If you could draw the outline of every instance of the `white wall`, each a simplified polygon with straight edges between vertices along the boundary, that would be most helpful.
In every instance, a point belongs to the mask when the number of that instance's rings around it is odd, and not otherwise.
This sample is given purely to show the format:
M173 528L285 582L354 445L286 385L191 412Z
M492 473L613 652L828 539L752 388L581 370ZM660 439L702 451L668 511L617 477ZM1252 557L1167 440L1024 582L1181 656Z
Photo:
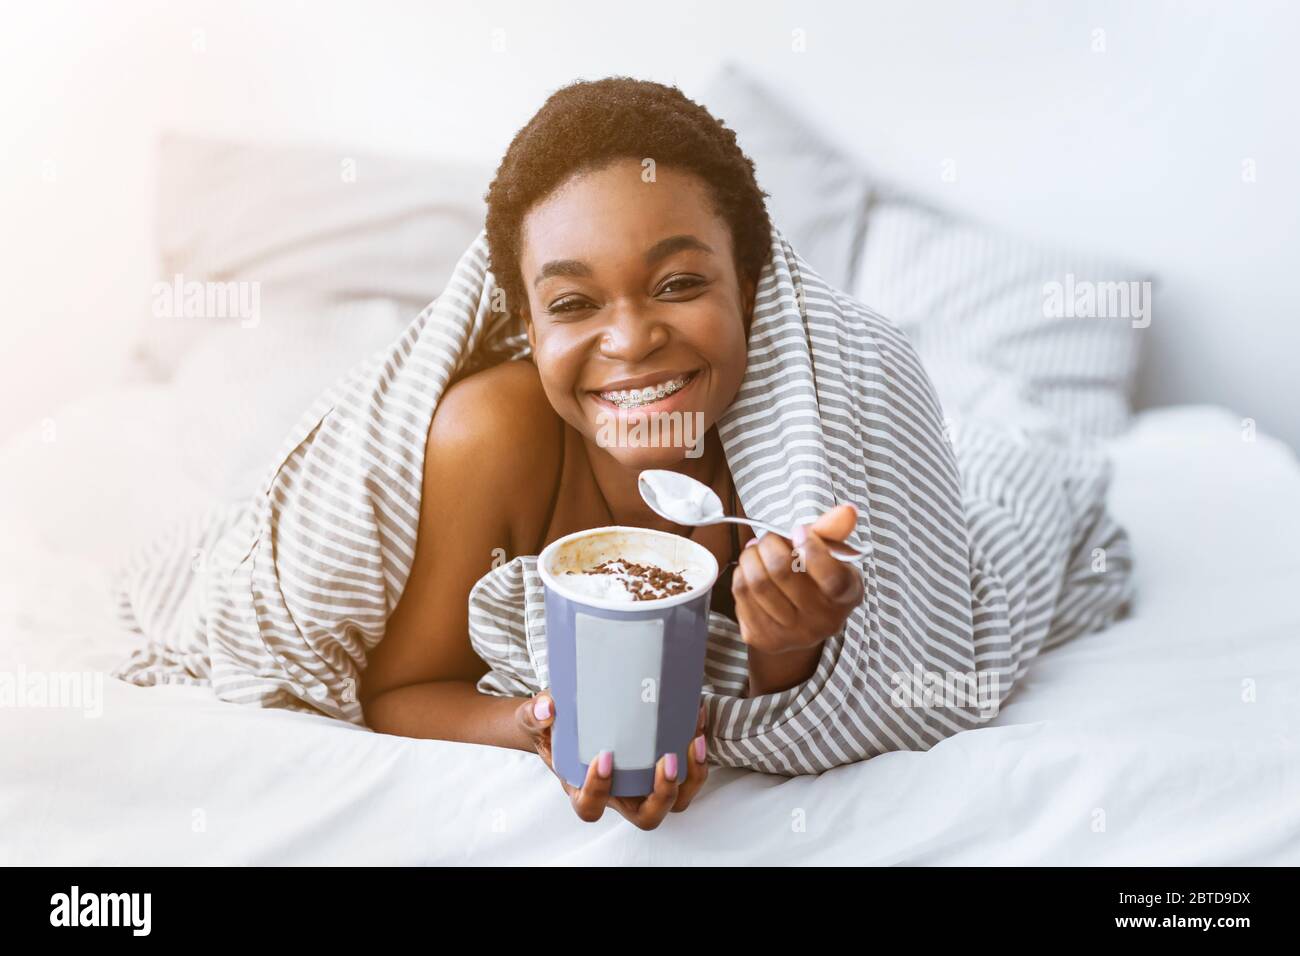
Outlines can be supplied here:
M559 4L251 3L39 3L7 8L0 30L0 282L6 314L0 322L0 435L53 411L61 397L114 379L134 328L145 318L155 269L152 232L153 149L158 130L168 126L217 135L496 160L511 136L551 90L574 78L622 73L670 82L697 94L725 57L748 65L811 111L880 175L992 222L1023 232L1112 252L1157 270L1163 280L1148 338L1147 403L1209 401L1227 405L1300 448L1300 390L1295 383L1300 345L1300 292L1289 276L1300 260L1300 133L1294 120L1300 11L1280 3L892 3L663 2L627 5L585 1ZM807 52L791 50L795 29L806 31ZM944 160L955 162L956 182L941 179ZM1256 182L1242 182L1245 160L1255 162ZM504 30L505 52L492 51L495 29Z

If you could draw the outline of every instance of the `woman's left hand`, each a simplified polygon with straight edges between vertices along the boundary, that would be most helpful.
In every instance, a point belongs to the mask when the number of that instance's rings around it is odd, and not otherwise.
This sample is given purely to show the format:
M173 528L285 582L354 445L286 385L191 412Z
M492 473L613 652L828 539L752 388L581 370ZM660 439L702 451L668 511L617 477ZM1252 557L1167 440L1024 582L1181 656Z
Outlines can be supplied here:
M857 524L857 509L847 503L831 509L811 524L796 528L791 540L770 532L748 542L733 573L732 588L742 638L749 646L771 655L812 648L838 632L865 594L861 572L857 564L842 562L828 552L826 541L843 541Z

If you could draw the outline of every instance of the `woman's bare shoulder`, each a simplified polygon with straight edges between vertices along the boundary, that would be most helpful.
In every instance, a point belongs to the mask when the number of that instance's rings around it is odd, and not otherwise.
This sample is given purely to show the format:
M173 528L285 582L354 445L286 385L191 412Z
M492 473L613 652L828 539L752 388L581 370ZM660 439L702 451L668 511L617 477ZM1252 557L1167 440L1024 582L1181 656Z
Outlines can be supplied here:
M557 450L556 438L560 435L560 421L545 394L536 369L530 361L519 360L506 362L475 373L451 385L444 394L436 410L431 427L431 438L458 444L465 443L479 450L498 449L509 451L505 439L517 440L538 439L528 449L542 454Z
M545 509L553 495L563 455L562 422L547 399L535 367L529 361L510 361L475 373L451 385L442 396L430 427L425 473L425 491L464 503L493 501L503 510L512 530L534 526L538 509Z
M525 539L539 509L544 513L560 463L560 422L546 399L531 363L514 362L472 374L446 389L430 424L424 464L417 540L409 581L387 623L385 638L369 656L362 686L366 700L385 690L423 681L477 679L485 669L469 642L468 596L475 583L497 566L502 550L513 557L519 540Z

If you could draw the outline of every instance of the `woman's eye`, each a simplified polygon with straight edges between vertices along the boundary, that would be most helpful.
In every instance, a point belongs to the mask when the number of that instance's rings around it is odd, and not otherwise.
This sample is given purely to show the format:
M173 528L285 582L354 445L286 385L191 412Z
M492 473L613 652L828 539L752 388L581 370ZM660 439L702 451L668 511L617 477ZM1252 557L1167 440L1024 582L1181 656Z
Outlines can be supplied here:
M577 310L588 307L587 303L583 300L578 298L562 299L548 307L548 312L552 314L577 311Z
M681 291L695 287L703 284L703 280L693 277L675 277L664 284L659 291L662 293L670 293L676 291Z
M570 297L558 300L547 308L548 315L571 313L594 308L592 304L583 297ZM661 295L684 292L692 288L705 285L706 281L698 277L688 276L679 276L669 280L662 285L657 294Z

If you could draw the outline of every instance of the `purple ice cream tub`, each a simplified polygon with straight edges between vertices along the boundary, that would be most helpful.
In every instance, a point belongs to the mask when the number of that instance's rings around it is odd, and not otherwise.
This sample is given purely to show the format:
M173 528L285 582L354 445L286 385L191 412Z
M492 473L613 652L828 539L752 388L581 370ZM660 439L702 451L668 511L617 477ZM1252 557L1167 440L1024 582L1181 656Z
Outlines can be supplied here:
M550 543L538 558L537 567L544 585L548 665L555 716L552 732L552 758L555 769L574 787L583 786L589 766L603 750L613 751L613 796L641 796L653 791L656 762L666 753L678 754L678 782L686 780L689 747L695 734L703 682L711 591L719 571L715 556L704 546L679 535L642 528L611 526L574 533ZM681 573L691 586L685 593L633 601L622 587L599 589L610 582L576 581L590 576L565 573L585 570L618 558Z

